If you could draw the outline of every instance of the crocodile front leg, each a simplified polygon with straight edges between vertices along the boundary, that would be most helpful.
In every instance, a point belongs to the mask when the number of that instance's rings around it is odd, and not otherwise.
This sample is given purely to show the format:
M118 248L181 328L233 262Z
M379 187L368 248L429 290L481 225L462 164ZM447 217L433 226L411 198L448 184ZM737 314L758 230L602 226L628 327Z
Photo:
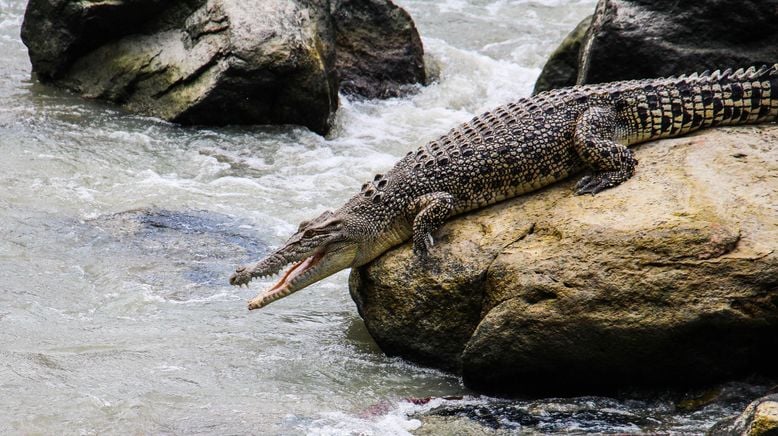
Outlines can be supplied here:
M413 250L416 255L420 257L425 257L434 243L432 232L436 231L445 221L450 215L453 209L454 203L454 198L451 194L444 192L434 192L420 197L415 200L413 209L417 212L413 221Z
M614 112L609 109L600 107L589 108L579 116L573 137L573 143L576 151L581 159L594 170L594 174L583 177L576 186L576 194L580 195L588 193L594 195L601 191L619 185L633 176L638 161L633 156L632 151L625 146L614 141L616 121Z

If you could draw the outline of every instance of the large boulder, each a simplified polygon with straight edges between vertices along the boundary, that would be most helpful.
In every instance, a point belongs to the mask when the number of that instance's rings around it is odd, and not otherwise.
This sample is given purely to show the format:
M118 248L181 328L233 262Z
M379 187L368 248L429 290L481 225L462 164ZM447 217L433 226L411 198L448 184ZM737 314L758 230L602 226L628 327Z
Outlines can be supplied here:
M22 39L28 47L33 70L40 80L63 86L83 96L117 102L128 110L186 124L300 124L320 133L327 132L337 105L341 74L352 83L365 76L364 86L348 88L372 96L390 94L402 84L424 81L421 42L409 16L387 0L365 2L309 0L191 0L183 2L165 2L157 0L122 0L107 2L52 0L30 0L22 28ZM376 64L392 63L393 74L381 74Z
M691 136L648 143L635 148L640 164L634 177L622 185L594 196L572 196L573 180L450 220L439 232L429 260L415 259L408 244L397 247L364 267L351 271L350 291L371 335L385 352L422 363L460 372L469 387L496 393L592 391L627 385L688 385L757 370L775 371L778 354L778 165L778 126L714 129Z
M576 77L579 83L599 83L612 81L667 76L718 69L735 68L775 63L778 59L778 0L719 0L699 2L681 2L674 0L600 0L588 31L582 41L572 44L568 38L549 62L558 62L558 58L569 59L576 53L580 57L579 70L547 68L539 79L538 91L554 87L568 86ZM577 36L583 30L579 25Z
M333 0L331 8L335 32L336 58L336 68L339 74L341 90L344 94L373 98L395 97L406 93L413 84L424 83L427 79L423 59L423 47L417 30L411 18L405 10L386 0Z

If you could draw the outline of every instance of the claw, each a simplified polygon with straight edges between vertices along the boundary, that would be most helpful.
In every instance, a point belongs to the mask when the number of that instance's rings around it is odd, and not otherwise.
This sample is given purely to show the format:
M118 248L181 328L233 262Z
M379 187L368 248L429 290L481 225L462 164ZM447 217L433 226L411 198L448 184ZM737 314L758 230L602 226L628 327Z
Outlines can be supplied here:
M594 195L615 185L606 174L595 174L597 175L583 177L577 184L575 194L578 195L589 194Z
M592 180L592 175L587 175L583 177L577 182L577 183L575 187L576 190L580 190ZM580 195L580 192L576 194Z

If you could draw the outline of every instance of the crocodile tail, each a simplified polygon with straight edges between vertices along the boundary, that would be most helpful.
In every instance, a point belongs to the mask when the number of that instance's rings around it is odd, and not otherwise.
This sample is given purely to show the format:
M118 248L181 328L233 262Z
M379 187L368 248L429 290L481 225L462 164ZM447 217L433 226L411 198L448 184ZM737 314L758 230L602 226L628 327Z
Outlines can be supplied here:
M770 122L778 120L778 64L744 69L705 72L660 79L624 83L634 103L624 105L622 117L627 120L633 120L634 126L623 136L626 143L631 144L664 137L673 137L707 127Z
M717 70L710 74L693 77L705 92L712 96L713 112L706 111L703 126L747 124L775 121L778 117L778 64L757 67L741 68L736 70L728 69L723 71Z
M719 114L710 125L724 125L747 124L766 122L772 122L778 120L778 64L760 66L734 70L728 69L723 72L716 71L711 74L711 83L718 84L717 89L722 90L716 96L719 100L723 109L723 114Z
M725 70L716 70L712 72L709 69L701 73L696 73L674 77L666 78L673 81L685 79L686 80L717 81L725 80L742 82L759 80L761 79L778 77L778 63L771 65L764 64L758 68L754 66L747 68L742 68L735 70L729 68Z

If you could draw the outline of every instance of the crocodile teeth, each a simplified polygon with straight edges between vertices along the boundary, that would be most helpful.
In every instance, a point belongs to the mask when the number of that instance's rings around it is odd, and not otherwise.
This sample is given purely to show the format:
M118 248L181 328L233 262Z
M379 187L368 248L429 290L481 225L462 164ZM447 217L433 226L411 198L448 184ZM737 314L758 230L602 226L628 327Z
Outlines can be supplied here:
M325 253L321 252L292 264L283 275L272 287L248 302L248 306L249 310L259 309L273 302L289 295L299 289L294 288L294 283L299 279L308 275L311 269L321 260Z

